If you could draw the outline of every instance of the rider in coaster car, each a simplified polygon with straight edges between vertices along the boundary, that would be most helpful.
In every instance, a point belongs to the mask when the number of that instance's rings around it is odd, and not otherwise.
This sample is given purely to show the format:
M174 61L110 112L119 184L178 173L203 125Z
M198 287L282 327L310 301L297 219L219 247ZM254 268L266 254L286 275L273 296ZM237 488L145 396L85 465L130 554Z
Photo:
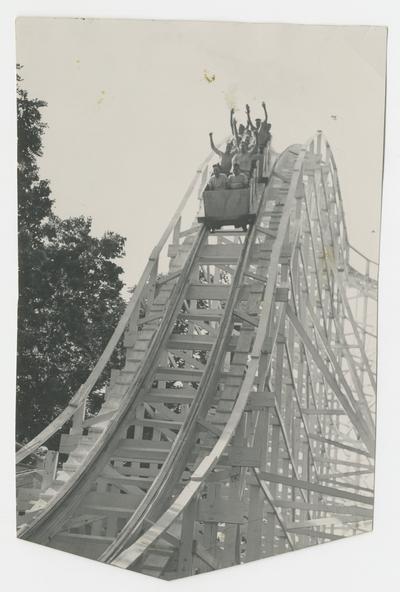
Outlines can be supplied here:
M227 183L227 178L226 174L222 173L219 163L213 164L213 173L210 178L207 185L206 190L211 190L226 189Z
M229 176L228 181L228 188L233 189L242 189L248 187L248 178L245 173L241 172L240 168L238 163L235 163L233 167L233 173Z
M246 139L248 134L250 134L250 130L249 123L247 123L246 128L243 124L239 124L239 128L237 125L237 122L234 116L235 111L232 107L230 114L230 122L232 134L234 138L234 144L233 151L237 151L242 141Z
M249 178L254 167L255 162L258 158L258 139L257 132L255 132L255 143L253 147L249 149L246 143L242 142L240 145L240 151L234 156L232 161L233 165L238 164L241 172L244 172Z
M252 130L258 134L258 144L261 151L271 139L271 132L270 134L271 125L268 121L268 115L265 102L262 102L262 107L264 111L264 118L263 122L260 118L256 118L255 121L256 125L253 124L250 117L250 109L249 105L246 105L246 111L248 120L248 124Z
M209 134L211 149L221 158L220 167L223 174L229 175L232 165L232 160L234 153L233 141L227 142L226 147L224 152L218 149L215 145L213 139L213 134L211 131Z
M238 163L235 163L233 167L233 173L229 176L228 181L228 189L245 189L248 185L248 178L245 173L241 172L240 168ZM247 225L245 222L242 226L243 230L247 232ZM235 224L235 228L239 228L241 224Z

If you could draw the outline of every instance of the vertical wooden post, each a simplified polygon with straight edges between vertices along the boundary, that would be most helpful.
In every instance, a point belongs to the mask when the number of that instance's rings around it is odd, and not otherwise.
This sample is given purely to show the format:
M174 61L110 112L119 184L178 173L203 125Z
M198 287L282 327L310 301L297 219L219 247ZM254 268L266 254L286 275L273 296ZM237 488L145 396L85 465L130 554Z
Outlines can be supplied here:
M321 148L322 132L321 130L317 130L317 134L316 151L317 155L321 155Z
M181 538L178 557L178 577L182 577L192 575L194 535L194 529L197 506L197 500L195 497L187 507L183 513L182 524Z
M82 434L82 426L85 418L86 406L86 401L85 401L78 407L72 418L72 426L70 430L70 434Z
M173 231L173 239L172 241L174 245L179 245L180 234L181 228L181 217L179 217L178 220L175 225Z
M57 466L59 453L56 451L48 450L45 457L43 471L43 477L41 487L42 492L46 491L48 487L50 487L56 476L57 470Z

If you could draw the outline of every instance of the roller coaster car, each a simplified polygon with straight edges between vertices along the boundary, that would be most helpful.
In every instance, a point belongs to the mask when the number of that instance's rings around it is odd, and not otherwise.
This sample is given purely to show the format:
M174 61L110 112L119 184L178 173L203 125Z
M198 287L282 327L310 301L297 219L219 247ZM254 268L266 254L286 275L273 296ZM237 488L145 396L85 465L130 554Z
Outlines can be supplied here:
M254 222L256 218L256 214L252 210L250 202L250 188L243 189L205 190L203 194L204 209L205 217L198 217L198 221L205 224L211 231L226 225L245 226Z

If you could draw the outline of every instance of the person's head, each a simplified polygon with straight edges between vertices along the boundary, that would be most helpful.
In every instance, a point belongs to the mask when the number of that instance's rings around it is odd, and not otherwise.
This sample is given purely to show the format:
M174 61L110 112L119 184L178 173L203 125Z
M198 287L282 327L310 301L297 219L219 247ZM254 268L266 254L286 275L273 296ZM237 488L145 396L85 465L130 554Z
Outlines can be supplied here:
M238 163L235 163L233 166L233 172L236 176L237 175L240 173L240 168Z
M218 163L217 163L213 165L213 172L214 176L218 177L220 173L220 167Z
M238 128L238 132L241 136L243 134L245 130L245 126L242 124L240 124Z
M260 118L256 118L255 120L256 128L259 129L261 125L261 120Z

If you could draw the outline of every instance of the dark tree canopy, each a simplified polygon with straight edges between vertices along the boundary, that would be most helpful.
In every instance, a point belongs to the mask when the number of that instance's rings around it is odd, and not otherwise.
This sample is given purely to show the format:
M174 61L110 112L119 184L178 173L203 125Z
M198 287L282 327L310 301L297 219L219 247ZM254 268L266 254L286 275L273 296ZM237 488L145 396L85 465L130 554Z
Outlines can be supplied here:
M46 106L46 102L29 98L18 77L17 101L18 123L18 202L19 258L18 347L17 360L17 440L23 442L29 440L45 427L65 406L73 394L85 380L105 346L125 306L121 293L123 284L120 278L122 270L114 261L124 255L125 239L116 233L108 232L100 239L91 235L91 219L82 217L62 219L54 214L49 181L41 179L37 160L42 154L42 137L47 125L42 120L41 110ZM98 409L105 377L97 385L89 404Z

